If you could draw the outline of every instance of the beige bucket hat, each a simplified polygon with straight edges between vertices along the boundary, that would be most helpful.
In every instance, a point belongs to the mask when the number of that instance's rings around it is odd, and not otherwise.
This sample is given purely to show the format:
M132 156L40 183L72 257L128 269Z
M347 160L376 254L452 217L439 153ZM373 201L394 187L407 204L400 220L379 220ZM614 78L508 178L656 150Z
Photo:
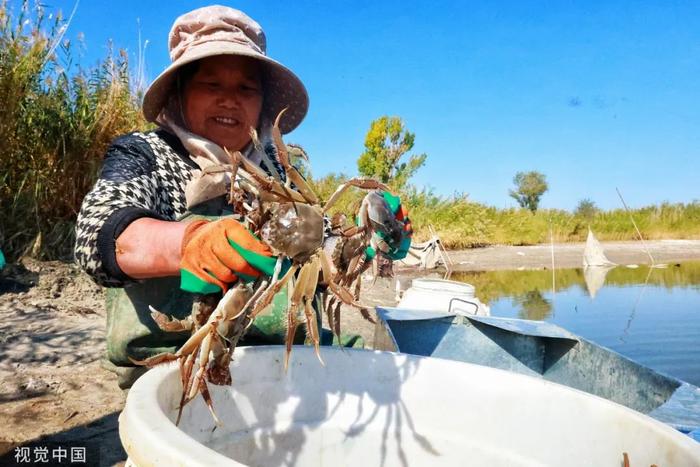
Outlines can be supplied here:
M235 55L251 57L261 62L265 92L263 115L272 120L283 108L288 108L280 124L281 133L289 133L301 123L308 110L308 94L300 79L289 69L266 55L266 37L260 25L241 11L220 5L213 5L194 10L177 18L169 34L169 46L171 65L157 77L149 87L144 95L142 107L145 118L149 121L155 122L175 89L177 70L185 65L207 57L221 55Z

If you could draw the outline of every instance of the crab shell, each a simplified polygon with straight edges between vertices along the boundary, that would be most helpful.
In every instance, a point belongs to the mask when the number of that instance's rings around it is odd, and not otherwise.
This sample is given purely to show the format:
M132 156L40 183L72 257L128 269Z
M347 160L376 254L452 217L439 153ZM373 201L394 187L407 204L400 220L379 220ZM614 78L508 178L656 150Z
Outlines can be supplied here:
M391 210L381 193L375 190L367 194L363 201L363 205L366 209L370 230L382 233L386 239L390 240L394 244L398 244L401 240L403 232L403 224L396 219L395 215Z
M276 203L271 207L272 216L262 227L260 232L263 240L271 247L276 255L282 254L288 256L296 263L306 262L312 254L322 247L324 235L324 221L321 209L317 206L298 203Z

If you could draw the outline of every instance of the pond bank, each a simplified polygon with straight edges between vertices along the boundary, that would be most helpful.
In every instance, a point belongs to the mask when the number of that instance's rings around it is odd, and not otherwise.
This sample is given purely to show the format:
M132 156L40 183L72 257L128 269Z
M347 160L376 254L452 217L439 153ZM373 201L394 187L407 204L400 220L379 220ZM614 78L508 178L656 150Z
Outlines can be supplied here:
M482 271L495 270L542 269L551 267L551 244L541 244L532 246L500 246L448 251L449 256L454 263L454 271ZM655 240L642 242L602 242L603 249L610 260L621 265L640 264L651 264L650 258L645 250L645 245L657 263L672 263L690 260L700 260L700 240ZM585 243L554 243L554 258L555 268L581 268Z

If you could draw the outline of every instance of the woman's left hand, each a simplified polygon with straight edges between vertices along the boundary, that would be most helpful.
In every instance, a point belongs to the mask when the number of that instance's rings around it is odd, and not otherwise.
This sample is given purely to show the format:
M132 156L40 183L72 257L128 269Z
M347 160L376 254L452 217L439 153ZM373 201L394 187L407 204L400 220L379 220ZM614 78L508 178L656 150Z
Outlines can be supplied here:
M377 225L373 232L372 245L367 252L368 256L373 257L376 253L375 246L386 256L393 260L399 260L405 258L411 245L412 228L407 209L402 205L399 197L386 191L377 191L367 195L366 200L370 205L368 209L373 209L377 212L381 212L385 213L383 216L385 220L382 226ZM391 221L385 217L388 216L394 216ZM374 219L377 224L380 219ZM381 208L375 204L382 204ZM376 206L371 206L373 202Z

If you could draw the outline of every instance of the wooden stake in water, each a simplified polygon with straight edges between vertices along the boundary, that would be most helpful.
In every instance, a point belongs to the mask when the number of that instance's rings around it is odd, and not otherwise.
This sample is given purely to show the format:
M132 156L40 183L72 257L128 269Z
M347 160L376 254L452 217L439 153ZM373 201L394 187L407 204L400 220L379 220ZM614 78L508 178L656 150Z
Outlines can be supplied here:
M619 189L616 187L617 193L625 209L629 216L631 221L646 252L650 259L652 267L655 265L655 261L645 243L641 233L624 199Z
M549 222L550 224L550 235L551 257L552 279L552 294L553 294L552 298L554 299L554 296L556 292L555 285L555 267L554 252L553 231L551 218Z

